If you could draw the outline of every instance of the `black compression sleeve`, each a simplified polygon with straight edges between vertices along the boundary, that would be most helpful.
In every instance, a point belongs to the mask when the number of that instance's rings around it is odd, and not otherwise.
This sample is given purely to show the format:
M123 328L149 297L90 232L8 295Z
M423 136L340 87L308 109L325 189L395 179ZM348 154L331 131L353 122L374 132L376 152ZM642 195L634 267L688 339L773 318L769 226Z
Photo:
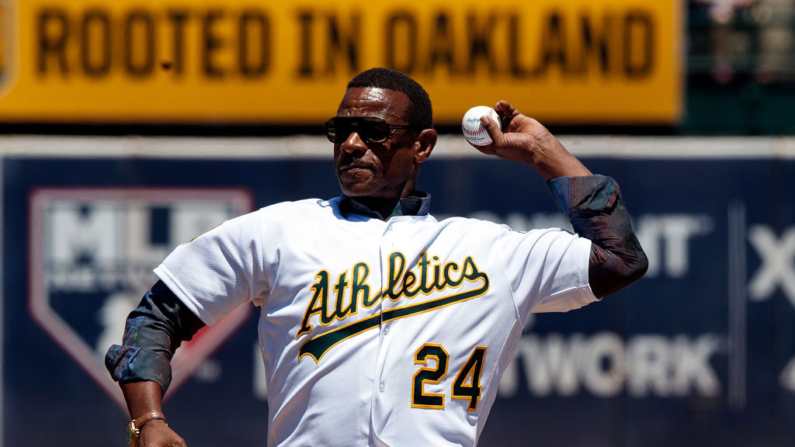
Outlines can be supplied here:
M629 285L643 276L648 266L648 261L632 228L631 222L617 183L612 178L599 175L578 177L563 177L551 180L548 186L562 212L569 218L576 233L592 241L592 248L589 264L589 283L595 295L600 298L615 292Z
M166 285L159 280L144 296L139 305L127 318L122 345L113 345L108 351L105 358L105 364L113 379L120 382L153 381L158 382L165 393L171 381L171 370L170 361L174 353L183 340L190 340L195 333L205 325L201 320L188 310Z

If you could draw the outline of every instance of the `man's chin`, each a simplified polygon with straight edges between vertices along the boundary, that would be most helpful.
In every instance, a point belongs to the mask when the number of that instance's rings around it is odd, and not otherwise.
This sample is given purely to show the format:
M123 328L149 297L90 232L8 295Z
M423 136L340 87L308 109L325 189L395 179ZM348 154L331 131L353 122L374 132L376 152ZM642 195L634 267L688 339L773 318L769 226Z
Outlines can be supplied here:
M351 197L366 197L372 195L374 191L374 188L366 182L348 181L349 179L338 178L341 190L346 196Z
M365 170L357 170L353 171L345 171L337 175L342 192L349 197L365 197L370 196L377 191L372 182L372 173Z
M365 187L362 185L346 185L340 184L342 192L347 196L352 198L361 197L370 197L374 195L374 192L372 188Z

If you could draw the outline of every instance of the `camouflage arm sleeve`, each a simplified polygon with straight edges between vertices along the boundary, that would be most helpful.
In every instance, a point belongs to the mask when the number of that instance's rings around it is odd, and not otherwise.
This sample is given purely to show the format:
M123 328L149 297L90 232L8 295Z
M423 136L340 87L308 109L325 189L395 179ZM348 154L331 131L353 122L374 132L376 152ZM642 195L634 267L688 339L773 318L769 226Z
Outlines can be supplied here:
M618 184L611 178L599 175L578 177L562 177L550 180L548 186L561 212L569 218L576 233L592 241L592 246L589 264L589 283L595 295L600 298L615 292L638 280L646 272L648 265L647 259L632 228L629 215L624 204Z
M156 381L165 393L171 381L171 368L170 361L174 353L183 340L190 340L195 333L204 326L203 322L186 308L174 294L159 280L144 296L137 308L131 312L127 319L123 339L123 345L112 345L105 356L105 365L114 380L119 382Z

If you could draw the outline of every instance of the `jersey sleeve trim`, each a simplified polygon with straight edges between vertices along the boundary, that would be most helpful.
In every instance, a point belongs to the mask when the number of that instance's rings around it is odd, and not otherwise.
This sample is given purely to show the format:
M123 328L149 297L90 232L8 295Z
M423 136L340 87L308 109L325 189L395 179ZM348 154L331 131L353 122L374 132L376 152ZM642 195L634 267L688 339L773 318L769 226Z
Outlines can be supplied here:
M531 310L531 313L566 312L584 307L586 305L599 300L594 294L589 283L589 264L592 241L581 237L577 237L571 241L570 249L576 250L577 259L580 264L577 269L579 280L577 285L540 297Z
M177 278L175 278L165 265L161 264L153 271L191 312L203 321L206 325L210 326L216 323L218 319L212 317L206 310L183 286Z
M599 300L593 293L590 285L585 284L560 291L541 300L533 307L531 313L566 312L578 309L591 303ZM555 298L565 293L567 297L564 304Z
M589 263L592 241L562 230L551 229L538 230L519 236L521 242L533 245L520 253L520 257L527 256L527 261L517 260L521 268L514 268L515 272L510 273L506 270L508 285L517 315L523 326L531 313L556 312L565 312L580 308L599 299L594 294L589 283ZM498 244L505 266L508 267L512 264L506 258L506 248ZM550 247L553 243L557 254L548 259ZM541 254L531 255L533 250L542 250ZM515 237L516 233L506 228Z

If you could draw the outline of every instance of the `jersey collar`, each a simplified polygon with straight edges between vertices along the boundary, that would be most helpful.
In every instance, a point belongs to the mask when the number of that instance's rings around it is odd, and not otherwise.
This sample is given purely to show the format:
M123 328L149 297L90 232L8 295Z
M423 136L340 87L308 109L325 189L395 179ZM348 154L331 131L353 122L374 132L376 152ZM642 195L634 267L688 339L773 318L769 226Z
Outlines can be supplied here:
M389 217L404 216L424 216L429 214L431 195L425 192L415 191L409 196L403 198L402 197ZM342 194L340 198L339 205L340 210L343 214L352 213L367 215L375 218L382 219L379 213L370 209L355 199Z

